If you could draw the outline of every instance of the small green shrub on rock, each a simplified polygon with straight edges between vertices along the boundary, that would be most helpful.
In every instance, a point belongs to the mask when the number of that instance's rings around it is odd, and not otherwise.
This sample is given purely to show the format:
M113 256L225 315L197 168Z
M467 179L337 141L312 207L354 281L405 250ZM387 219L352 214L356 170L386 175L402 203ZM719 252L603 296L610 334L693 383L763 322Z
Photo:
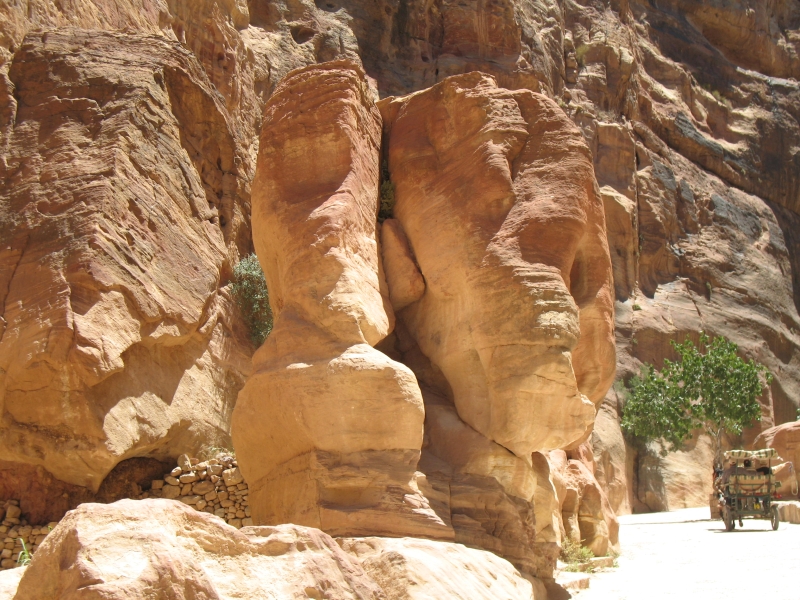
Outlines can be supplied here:
M231 293L249 330L251 341L257 346L262 345L272 329L273 317L269 302L269 296L265 278L259 262L255 254L251 254L240 261L234 268L234 276L231 285Z
M591 568L586 565L595 557L591 550L574 541L566 536L562 541L562 547L560 555L560 559L566 564L565 571L570 571L574 572L581 571L587 571Z

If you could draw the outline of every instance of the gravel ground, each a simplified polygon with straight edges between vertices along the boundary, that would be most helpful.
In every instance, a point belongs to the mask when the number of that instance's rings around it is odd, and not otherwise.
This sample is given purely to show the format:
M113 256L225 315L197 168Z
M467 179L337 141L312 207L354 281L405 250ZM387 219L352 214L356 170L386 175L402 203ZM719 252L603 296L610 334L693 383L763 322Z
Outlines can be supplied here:
M576 600L660 600L664 599L741 600L800 600L800 525L781 523L778 531L772 531L769 521L745 520L742 530L737 526L733 532L725 532L722 520L710 521L708 508L619 517L622 553L618 560L619 568L592 575L590 589L573 594Z

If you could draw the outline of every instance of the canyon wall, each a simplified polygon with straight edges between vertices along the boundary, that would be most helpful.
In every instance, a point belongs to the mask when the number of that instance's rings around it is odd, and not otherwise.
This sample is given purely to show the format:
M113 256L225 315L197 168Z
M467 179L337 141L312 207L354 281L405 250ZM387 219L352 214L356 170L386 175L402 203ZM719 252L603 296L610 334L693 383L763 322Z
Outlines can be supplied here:
M571 490L593 497L587 477L599 480L614 511L659 510L704 504L710 489L708 440L698 436L684 451L665 457L620 433L623 384L642 364L673 357L669 343L704 331L736 341L744 355L765 363L776 378L762 399L763 421L730 444L751 443L764 428L795 420L799 403L800 207L800 7L792 0L542 0L493 2L185 0L13 0L0 7L0 465L0 497L22 495L22 506L61 512L101 491L103 480L133 458L162 460L209 446L227 446L235 400L252 369L269 390L291 385L291 365L315 368L307 353L341 364L323 383L364 371L398 411L374 427L384 446L346 436L335 392L308 388L303 400L324 406L312 427L288 445L277 439L247 477L252 487L281 465L328 478L333 522L355 493L335 482L353 466L387 476L372 490L386 509L405 495L419 504L404 526L494 549L533 569L523 550L535 538L553 544L577 510ZM255 176L263 124L293 129L279 119L303 105L290 94L304 67L346 60L357 75L359 100L318 99L347 138L327 156L324 143L291 149L305 157L305 176L280 192L298 200L250 222L252 194L283 187L276 175ZM235 263L253 249L253 238L274 293L276 332L255 357L227 287ZM524 140L565 135L576 163L560 169L561 140L544 154ZM387 180L395 187L395 215L376 225L378 187ZM487 535L482 524L501 519L530 539ZM536 314L503 298L527 287L541 305ZM563 417L547 408L547 393L569 400ZM330 289L337 290L325 314L313 312ZM613 284L597 260L607 245ZM261 504L264 515L293 506L288 495L279 507ZM553 254L531 249L530 241L556 244ZM374 390L354 396L368 412ZM540 495L531 510L515 499ZM616 343L616 384L608 365ZM476 107L497 105L475 122ZM468 159L449 146L477 149ZM590 404L599 408L592 433ZM485 203L468 201L480 189ZM568 456L544 455L560 447Z

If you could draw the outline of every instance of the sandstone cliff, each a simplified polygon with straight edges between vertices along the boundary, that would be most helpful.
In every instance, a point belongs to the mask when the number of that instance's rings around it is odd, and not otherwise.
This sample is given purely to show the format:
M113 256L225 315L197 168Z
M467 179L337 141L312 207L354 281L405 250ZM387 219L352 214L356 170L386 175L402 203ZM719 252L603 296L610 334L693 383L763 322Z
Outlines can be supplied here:
M493 3L387 1L103 0L17 0L0 6L0 333L0 497L24 490L23 509L60 512L96 493L118 463L135 456L163 459L207 445L228 445L231 414L253 353L226 288L233 264L252 248L250 209L262 123L274 119L291 86L278 87L291 70L345 58L363 71L358 111L351 107L342 127L359 129L340 147L297 148L313 158L306 170L322 177L293 211L322 211L303 256L329 266L356 261L329 281L296 281L283 262L300 242L289 212L262 216L286 237L273 252L275 297L288 304L331 285L345 298L351 285L368 291L347 300L319 336L320 315L302 314L290 324L303 344L286 346L278 332L255 358L256 379L293 364L292 351L340 359L339 378L363 367L396 407L374 470L388 476L376 489L417 498L427 531L444 529L511 556L529 542L486 536L480 523L506 520L549 541L574 511L570 500L555 495L556 468L535 450L571 446L561 466L577 495L592 470L614 511L655 510L705 503L710 485L706 439L666 459L623 438L618 424L625 393L618 382L608 393L611 299L596 249L607 244L613 276L617 382L632 375L640 364L670 357L669 341L704 331L729 337L776 376L763 402L763 424L731 443L751 443L762 429L794 420L800 397L798 376L800 156L800 10L796 2L745 0L499 0ZM525 286L532 277L546 289L548 341L518 360L502 339L519 334L502 328L537 316L510 305L491 311L475 291ZM562 110L584 138L575 169L553 171L568 181L575 206L562 212L548 208L553 184L545 176L560 147L541 157L523 140L535 133L536 114L548 113L563 133L568 125ZM315 422L299 448L272 441L281 451L253 469L254 480L301 454L320 477L340 469L319 453L364 450L364 440L344 442L335 420ZM520 389L541 405L540 384L570 400L565 419L536 410L548 422L533 439L531 422L503 413ZM378 227L363 202L377 194L381 176L390 178L396 192L396 214ZM509 126L469 136L470 107L483 102L498 106ZM449 282L440 275L451 245L468 255L463 280ZM512 276L483 282L467 268L485 259ZM572 433L590 426L589 402L600 405L590 439L595 461ZM473 340L450 334L480 313L491 316ZM307 390L323 415L338 415L335 395ZM465 207L459 177L469 191L485 185L487 205ZM353 161L341 158L359 144L378 146L383 154ZM499 229L492 214L513 198L518 213ZM535 362L530 380L509 377L503 365L520 366ZM447 148L455 140L480 149L471 162ZM593 193L605 214L572 215ZM415 164L409 138L435 149ZM501 232L497 244L475 251L476 239ZM332 484L334 503L350 503L350 491ZM552 255L528 249L531 239L559 248ZM598 524L604 503L585 493ZM586 171L590 157L599 188L590 192ZM471 299L464 304L446 299L449 286ZM475 393L491 398L492 414L482 413ZM515 500L536 495L535 515ZM438 120L426 110L456 105ZM421 192L436 200L445 210L425 206ZM542 364L559 377L541 382ZM480 516L471 508L482 503L493 507ZM607 240L599 239L599 220L606 222ZM346 180L347 203L335 194ZM513 154L508 177L499 167ZM602 323L601 335L582 335Z

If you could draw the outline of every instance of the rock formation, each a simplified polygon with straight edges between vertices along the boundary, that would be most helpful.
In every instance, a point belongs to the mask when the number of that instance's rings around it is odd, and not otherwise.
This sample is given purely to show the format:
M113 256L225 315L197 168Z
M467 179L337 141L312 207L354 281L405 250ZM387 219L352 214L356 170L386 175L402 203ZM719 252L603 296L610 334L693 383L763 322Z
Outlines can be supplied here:
M782 484L781 495L785 497L797 497L800 484L800 477L796 474L800 466L800 420L783 424L766 430L759 435L754 442L755 449L774 448L780 458L784 462L775 469L777 478Z
M250 504L255 524L295 523L320 528L334 535L390 534L453 537L419 491L416 468L422 442L424 413L419 389L410 369L372 348L394 327L394 317L379 267L376 227L381 121L361 69L351 62L333 62L294 71L282 81L266 106L253 197L253 233L256 250L265 273L275 320L271 335L254 357L254 373L240 394L231 428L242 470L250 485Z
M249 184L228 114L194 56L160 38L89 31L57 31L25 38L8 72L15 113L4 125L2 209L4 321L0 346L1 410L0 460L19 465L21 480L25 465L41 465L63 482L96 490L112 468L126 457L146 455L167 458L186 448L229 444L228 424L237 388L249 370L247 346L228 295L218 287L247 236Z
M294 131L273 117L305 102L327 106L322 97L291 98L292 70L331 61L330 70L356 73L358 97L337 123L364 128L342 136L340 149L355 158L326 155L327 142L297 150L318 153L326 162L304 163L298 186L321 184L298 205L257 221L283 231L282 245L265 238L278 259L296 256L299 263L265 265L283 314L279 330L256 358L256 381L275 383L268 393L283 395L297 374L338 357L337 369L320 374L328 390L300 389L303 426L268 442L281 453L249 456L255 479L274 482L313 472L313 486L286 484L287 496L259 501L265 514L279 514L299 496L334 508L315 521L353 531L357 523L488 547L531 570L533 543L546 571L570 506L555 494L561 470L542 452L563 443L576 477L568 489L589 490L593 472L614 511L659 510L705 503L710 486L708 441L701 436L667 459L620 432L624 384L642 365L674 358L669 343L703 331L733 339L745 356L765 363L776 378L762 400L763 420L730 445L750 445L763 430L795 420L800 401L800 260L800 87L797 83L800 13L792 0L612 0L460 2L172 0L30 0L0 5L0 405L0 499L19 498L23 515L38 523L58 518L81 501L114 499L166 460L207 445L227 445L234 401L250 370L251 347L227 290L232 267L252 246L249 216L260 129ZM546 383L570 408L563 421L539 393L538 420L514 418L531 407L512 399L553 366L559 375ZM602 247L597 206L603 207L613 280L617 376L610 392L608 265L589 269ZM522 330L536 315L513 304L534 276L539 286L547 327ZM574 169L548 164L532 140L566 139ZM332 390L361 380L359 411L346 412ZM379 182L396 201L395 216L375 225ZM395 412L358 424L376 400L394 399ZM350 521L339 508L361 502L377 508L368 521L364 510ZM414 163L412 133L437 149ZM290 220L314 204L328 207L309 221ZM534 237L557 248L552 254L530 251ZM454 140L477 151L467 158L446 145ZM601 523L591 491L584 512ZM552 203L561 185L572 190L565 204ZM600 188L589 190L588 155ZM534 360L533 378L512 376ZM599 409L590 435L591 410L584 397ZM523 333L549 331L534 344ZM383 474L373 481L359 480L355 473ZM311 278L295 289L295 272ZM584 454L588 435L595 461ZM291 236L305 232L307 248ZM446 210L424 205L432 197Z
M253 230L256 249L266 275L276 325L254 358L254 373L240 394L233 420L233 436L242 470L249 483L252 516L255 524L300 523L337 535L407 535L451 539L497 552L528 572L551 578L559 541L558 508L546 458L531 453L567 446L589 436L597 403L613 379L614 360L611 276L602 209L588 149L578 129L544 95L500 89L492 78L478 73L452 77L420 94L382 101L379 114L359 67L347 62L333 62L290 72L266 105L253 196ZM376 221L382 125L397 218L384 221L381 257L378 252ZM438 373L438 381L427 381L426 370ZM402 311L396 335L395 311Z
M396 198L394 214L405 233L426 286L423 296L404 311L401 318L412 338L450 384L458 415L474 429L523 458L534 451L568 446L591 428L595 403L600 401L614 378L614 354L611 279L602 205L597 197L590 154L579 132L553 102L530 92L500 90L492 78L477 73L450 78L418 95L382 102L388 148L388 163ZM391 271L393 246L386 245L388 281L403 279Z
M250 250L249 189L254 169L263 100L288 70L318 61L317 52L293 40L297 27L286 24L308 9L318 13L318 21L337 30L319 35L319 41L336 38L336 53L320 51L319 60L341 53L355 57L356 41L341 34L338 20L307 6L294 6L275 13L249 9L246 2L77 0L63 6L38 1L0 5L0 198L0 231L3 242L0 258L0 498L18 497L31 517L53 519L83 501L106 499L101 482L130 457L148 456L164 460L211 446L230 447L230 416L236 396L250 370L252 348L226 288L235 262Z
M383 256L391 298L396 282L409 281L406 272L413 268L426 285L418 300L398 308L398 333L380 347L403 356L419 380L426 405L425 471L434 486L449 490L450 514L457 541L493 549L523 568L546 578L552 570L559 540L559 513L548 462L539 452L567 446L586 438L591 429L595 408L613 379L614 355L611 277L602 206L595 183L589 152L579 132L554 103L535 93L501 89L490 76L474 73L449 78L422 93L381 101L390 175L395 194L394 219L385 221L381 230L395 237L401 229L408 243L401 253L397 243L384 243ZM508 524L499 529L491 525L499 521Z
M546 598L542 584L529 582L503 560L485 552L446 542L373 538L341 540L341 546L320 530L288 524L275 527L248 527L237 531L217 518L175 502L153 499L140 501L124 500L111 505L85 504L69 514L48 537L31 566L26 569L17 587L16 600L101 597L111 600L158 596L180 598L316 598L374 600L405 598L417 600L464 597L489 600L500 597L527 600Z
M582 459L569 458L563 450L556 450L549 453L557 496L563 534L575 544L587 547L598 557L606 556L610 552L619 550L619 524L605 492L595 479L593 459L590 449L585 443L578 454Z
M662 459L654 449L624 442L618 424L626 393L621 383L630 378L644 361L660 366L664 358L675 359L668 342L698 335L697 331L726 336L739 345L743 355L765 363L776 378L763 399L763 421L730 445L749 445L762 429L794 419L800 400L798 381L797 241L798 157L800 86L789 75L797 51L800 14L790 3L719 2L633 2L613 2L611 12L592 2L575 3L566 13L566 87L563 93L569 112L589 139L606 210L616 291L617 383L609 392L599 412L593 437L598 477L616 511L671 509L705 504L711 487L709 443L701 437L692 441L683 452ZM743 59L740 42L744 38L763 49L758 58Z

